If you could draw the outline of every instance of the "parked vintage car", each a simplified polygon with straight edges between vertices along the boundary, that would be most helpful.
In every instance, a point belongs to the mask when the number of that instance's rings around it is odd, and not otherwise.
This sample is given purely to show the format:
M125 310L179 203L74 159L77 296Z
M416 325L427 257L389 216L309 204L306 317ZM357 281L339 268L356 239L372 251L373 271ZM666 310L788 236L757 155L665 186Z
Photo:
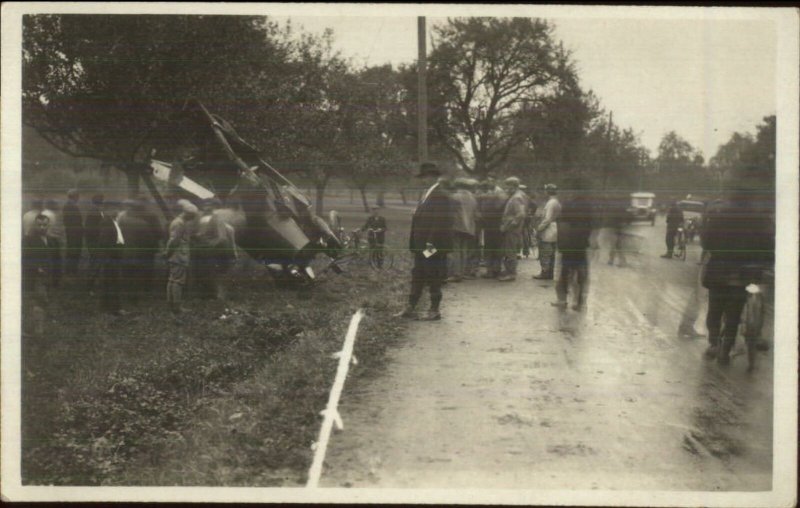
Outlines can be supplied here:
M626 209L632 220L638 220L649 221L653 226L655 223L656 209L654 206L655 194L648 192L636 192L631 194L631 206Z

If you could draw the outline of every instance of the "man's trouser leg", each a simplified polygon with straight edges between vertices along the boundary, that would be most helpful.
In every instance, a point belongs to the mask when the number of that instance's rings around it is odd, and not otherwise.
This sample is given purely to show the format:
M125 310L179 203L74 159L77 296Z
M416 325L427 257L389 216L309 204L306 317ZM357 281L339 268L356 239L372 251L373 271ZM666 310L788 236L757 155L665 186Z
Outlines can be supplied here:
M709 345L715 347L719 345L720 341L720 333L722 325L722 320L724 309L724 288L713 287L715 288L709 288L708 295L708 307L706 319L706 326L708 330L708 337Z
M415 308L422 294L425 283L423 262L425 258L421 253L415 253L414 265L411 272L411 284L408 305L411 309Z
M561 271L555 286L557 298L560 303L566 304L568 295L569 282L573 265L568 259L563 259L562 257Z
M480 250L479 239L475 235L467 238L468 243L467 266L466 271L468 275L475 276L478 270L480 255Z
M588 293L589 285L588 262L585 255L579 259L575 268L577 280L577 286L576 303L578 307L583 307L586 303ZM563 257L562 259L562 265L564 262Z
M668 227L666 234L665 240L667 248L667 254L672 255L674 250L675 238L677 232L677 228Z
M431 304L430 311L438 314L443 295L441 290L442 284L446 277L446 269L448 256L445 254L437 254L426 260L427 266L426 274L428 281Z
M541 276L553 277L553 273L555 261L555 242L540 242L539 248L540 254Z
M66 241L65 266L65 272L67 273L74 274L78 272L78 268L82 247L82 242L79 237L77 238L68 236Z
M731 286L724 289L725 296L723 306L724 327L721 348L721 356L727 356L735 343L741 318L742 311L746 302L747 294L743 287L735 286Z
M473 237L465 233L462 233L458 235L460 237L459 250L458 254L460 258L460 271L459 276L463 277L466 276L471 275L471 261Z
M517 263L518 265L517 255L519 251L521 242L521 234L518 232L509 232L504 234L503 243L503 250L506 273L512 276L516 276L517 272Z
M463 265L462 263L463 259L461 253L461 247L462 237L460 232L453 235L453 255L448 257L448 276L456 278L460 278L463 273Z

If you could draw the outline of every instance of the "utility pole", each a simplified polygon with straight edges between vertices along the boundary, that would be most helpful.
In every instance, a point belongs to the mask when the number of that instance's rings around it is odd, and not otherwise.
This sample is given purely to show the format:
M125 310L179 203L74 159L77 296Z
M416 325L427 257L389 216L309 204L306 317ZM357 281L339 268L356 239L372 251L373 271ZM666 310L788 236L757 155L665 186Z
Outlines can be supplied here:
M427 162L428 158L427 129L427 114L428 110L427 99L427 84L426 75L427 71L426 42L426 20L423 15L418 18L418 105L418 155L419 163Z
M607 145L606 156L603 179L603 190L606 191L607 189L607 182L611 165L613 147L612 140L613 114L613 111L609 113L609 121L607 131Z

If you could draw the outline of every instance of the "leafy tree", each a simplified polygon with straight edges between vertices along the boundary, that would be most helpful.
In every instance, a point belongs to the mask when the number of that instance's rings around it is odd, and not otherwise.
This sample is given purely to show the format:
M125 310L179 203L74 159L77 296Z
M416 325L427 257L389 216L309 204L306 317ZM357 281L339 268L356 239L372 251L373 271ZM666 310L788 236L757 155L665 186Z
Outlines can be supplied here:
M553 40L553 25L541 19L519 18L455 18L433 29L436 35L435 46L430 56L432 96L443 95L443 109L435 118L433 125L449 150L465 171L483 176L503 163L513 149L524 142L533 127L517 120L523 109L540 107L546 100L557 96L564 86L577 80L569 53Z
M659 172L668 173L685 173L703 166L703 159L702 154L687 141L674 131L671 131L664 135L659 145L656 163Z
M720 146L717 152L709 161L709 168L717 178L721 187L726 175L733 171L739 170L743 168L745 154L751 151L755 141L753 135L748 133L742 134L737 132L732 135L730 140L724 144Z
M172 115L188 97L208 98L211 90L217 91L225 83L238 82L253 72L256 63L261 73L270 73L270 64L283 61L282 51L275 39L276 26L262 17L242 16L218 16L30 15L23 18L23 120L59 149L73 156L91 157L126 171L132 184L138 181L132 164L143 141L152 127Z

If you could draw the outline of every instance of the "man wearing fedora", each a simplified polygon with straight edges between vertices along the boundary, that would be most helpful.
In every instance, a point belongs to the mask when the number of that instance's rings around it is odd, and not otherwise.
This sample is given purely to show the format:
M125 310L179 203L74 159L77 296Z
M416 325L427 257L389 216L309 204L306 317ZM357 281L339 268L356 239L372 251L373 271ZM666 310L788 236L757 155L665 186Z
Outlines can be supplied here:
M412 218L409 247L414 257L414 265L412 269L410 294L406 308L396 316L407 318L416 318L415 309L425 287L429 288L431 308L423 320L441 320L440 307L442 296L441 286L447 277L447 255L452 247L453 237L453 221L452 204L439 179L443 175L434 163L423 163L417 177L423 179L423 184L429 187L423 196Z

